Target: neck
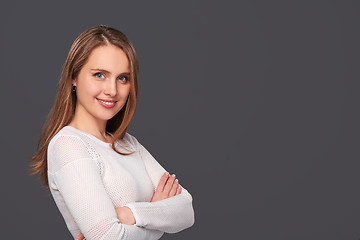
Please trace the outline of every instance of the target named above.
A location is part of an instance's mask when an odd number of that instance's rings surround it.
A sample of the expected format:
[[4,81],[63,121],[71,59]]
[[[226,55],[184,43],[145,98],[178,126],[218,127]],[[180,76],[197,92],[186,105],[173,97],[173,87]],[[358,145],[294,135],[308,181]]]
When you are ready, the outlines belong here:
[[69,125],[76,128],[80,130],[88,133],[100,139],[107,141],[109,137],[106,133],[106,126],[107,122],[106,120],[102,120],[86,117],[80,117],[86,115],[82,114],[77,114],[78,108],[76,108],[75,114],[72,120],[68,125]]

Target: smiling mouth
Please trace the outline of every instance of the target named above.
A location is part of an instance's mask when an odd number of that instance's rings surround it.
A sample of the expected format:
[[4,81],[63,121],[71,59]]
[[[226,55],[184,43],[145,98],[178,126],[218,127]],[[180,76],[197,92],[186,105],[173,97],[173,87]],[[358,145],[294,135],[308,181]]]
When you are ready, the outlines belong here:
[[99,102],[106,106],[110,107],[114,106],[117,101],[107,101],[100,99],[96,98]]

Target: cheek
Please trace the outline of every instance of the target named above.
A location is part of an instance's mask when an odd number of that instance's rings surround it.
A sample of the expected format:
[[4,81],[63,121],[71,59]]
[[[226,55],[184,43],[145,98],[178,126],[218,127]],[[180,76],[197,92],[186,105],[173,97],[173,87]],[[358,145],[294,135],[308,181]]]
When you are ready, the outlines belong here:
[[127,98],[129,94],[130,90],[130,85],[128,85],[128,86],[120,88],[119,91],[119,95],[120,93],[121,98]]
[[100,92],[101,94],[101,89],[94,84],[87,84],[83,86],[81,87],[83,87],[82,90],[83,90],[82,93],[84,97],[88,97],[93,98],[99,95]]

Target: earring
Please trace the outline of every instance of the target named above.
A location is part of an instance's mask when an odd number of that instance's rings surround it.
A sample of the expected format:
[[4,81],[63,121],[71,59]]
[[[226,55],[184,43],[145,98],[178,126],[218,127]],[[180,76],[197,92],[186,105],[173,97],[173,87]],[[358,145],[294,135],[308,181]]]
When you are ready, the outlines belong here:
[[72,91],[75,92],[76,90],[76,85],[75,87],[72,83]]

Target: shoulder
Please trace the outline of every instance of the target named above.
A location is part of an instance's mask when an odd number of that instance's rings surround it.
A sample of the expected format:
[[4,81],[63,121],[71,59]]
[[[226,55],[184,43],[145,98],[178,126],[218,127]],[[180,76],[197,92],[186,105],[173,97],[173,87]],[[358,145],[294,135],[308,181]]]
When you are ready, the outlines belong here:
[[123,138],[123,141],[127,142],[134,150],[137,150],[139,146],[140,143],[139,142],[136,137],[128,132],[126,132]]
[[54,146],[61,147],[72,146],[76,147],[76,145],[82,145],[86,146],[84,137],[80,134],[68,128],[64,127],[57,133],[53,136],[49,143],[48,149],[52,149]]
[[57,157],[61,156],[64,157],[85,157],[94,159],[99,157],[98,153],[95,150],[89,139],[86,135],[81,134],[81,133],[70,128],[64,127],[57,133],[53,136],[49,143],[48,148],[48,157],[52,156]]
[[60,169],[64,166],[79,159],[83,159],[94,160],[98,158],[98,154],[86,140],[85,136],[66,128],[62,128],[58,133],[53,136],[48,145],[47,157],[48,163],[48,168],[51,172],[55,172]]

